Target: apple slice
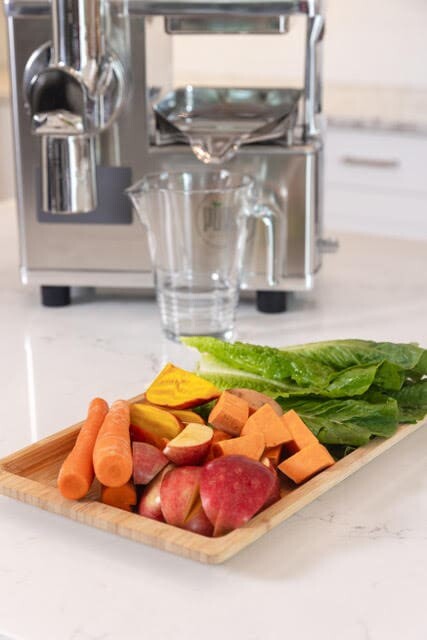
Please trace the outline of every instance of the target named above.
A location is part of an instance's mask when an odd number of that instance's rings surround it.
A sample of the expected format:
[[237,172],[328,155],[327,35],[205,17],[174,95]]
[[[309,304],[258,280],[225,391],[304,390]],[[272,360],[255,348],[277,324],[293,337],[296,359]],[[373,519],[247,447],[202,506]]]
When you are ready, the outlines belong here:
[[169,460],[160,449],[150,444],[142,442],[133,442],[132,448],[133,452],[133,479],[135,484],[147,484],[168,464]]
[[163,522],[165,521],[161,510],[160,489],[163,478],[174,469],[174,464],[169,464],[147,485],[142,494],[137,507],[137,513],[148,518]]
[[160,495],[161,509],[166,522],[179,527],[183,527],[199,496],[199,481],[202,468],[194,466],[185,466],[174,469],[163,478],[160,489]]
[[230,455],[217,458],[209,462],[201,469],[200,482],[200,493],[203,509],[214,527],[214,536],[222,535],[243,525],[262,508],[272,491],[275,483],[275,478],[272,472],[259,462],[240,455]]
[[269,495],[261,508],[262,511],[276,502],[281,498],[281,488],[280,481],[276,472],[273,467],[272,472],[274,475],[274,483]]
[[183,526],[184,529],[206,536],[211,537],[213,533],[213,526],[203,509],[200,498],[200,496],[189,514]]
[[195,423],[191,423],[186,426],[182,432],[167,444],[163,452],[171,461],[178,465],[196,465],[203,461],[208,454],[213,435],[213,429],[208,426]]

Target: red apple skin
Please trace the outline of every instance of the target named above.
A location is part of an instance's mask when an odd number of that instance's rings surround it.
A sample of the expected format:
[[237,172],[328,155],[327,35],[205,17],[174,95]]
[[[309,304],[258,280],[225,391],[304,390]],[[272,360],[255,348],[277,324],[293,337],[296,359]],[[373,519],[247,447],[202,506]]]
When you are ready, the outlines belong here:
[[[213,436],[213,429],[205,425],[189,423],[182,432],[167,444],[163,451],[170,461],[179,466],[186,465],[197,465],[203,462],[207,456],[209,451]],[[193,438],[189,437],[186,442],[183,439],[187,432],[193,432]]]
[[163,479],[168,473],[174,469],[174,465],[170,464],[162,470],[145,488],[138,503],[137,509],[137,513],[142,516],[162,522],[165,521],[161,510],[160,491],[161,484]]
[[191,513],[184,524],[183,528],[192,532],[209,537],[213,536],[213,526],[203,509],[200,499],[198,503]]
[[150,444],[141,442],[133,442],[132,448],[133,452],[133,476],[134,484],[138,485],[142,484],[145,485],[149,483],[169,462],[168,458],[156,447]]
[[187,518],[195,504],[199,495],[199,484],[202,468],[195,466],[184,466],[175,468],[165,476],[161,484],[160,491],[160,498],[161,508],[165,521],[170,524],[180,527],[184,527]]
[[281,488],[280,481],[275,470],[273,468],[274,476],[275,480],[272,488],[270,493],[261,509],[262,511],[276,502],[281,498]]
[[206,464],[202,469],[200,477],[200,493],[203,509],[214,527],[214,536],[219,536],[229,532],[247,523],[262,507],[271,494],[275,481],[274,475],[264,464],[241,455],[230,455],[214,459]]

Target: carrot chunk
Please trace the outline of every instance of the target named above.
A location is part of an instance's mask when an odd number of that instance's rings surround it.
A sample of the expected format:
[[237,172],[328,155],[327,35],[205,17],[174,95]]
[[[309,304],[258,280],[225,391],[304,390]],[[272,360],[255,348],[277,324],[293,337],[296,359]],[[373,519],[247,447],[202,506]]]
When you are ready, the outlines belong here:
[[247,435],[218,442],[214,445],[213,451],[215,456],[228,455],[244,455],[250,458],[258,461],[261,457],[264,450],[264,438],[262,434],[258,433],[252,433]]
[[132,506],[136,505],[137,501],[137,496],[136,489],[130,480],[125,485],[118,487],[109,487],[103,486],[101,490],[101,502],[108,505],[128,511],[132,511]]
[[247,435],[255,432],[260,433],[264,436],[265,442],[265,446],[269,448],[288,443],[292,440],[291,433],[283,421],[269,404],[265,404],[249,417],[241,432],[241,435]]
[[208,420],[215,428],[234,436],[240,435],[242,429],[248,419],[249,413],[249,405],[245,400],[234,395],[227,391],[224,391],[211,411]]
[[132,475],[133,464],[129,430],[130,424],[130,413],[128,403],[122,400],[117,400],[112,405],[101,427],[94,447],[93,460],[96,477],[104,485],[110,487],[120,487],[127,483]]
[[148,402],[170,408],[177,409],[187,409],[205,403],[218,397],[221,392],[214,385],[195,374],[179,368],[170,363],[168,363],[155,379],[147,390],[145,396]]
[[324,469],[333,465],[334,460],[325,447],[318,442],[309,445],[285,460],[277,468],[297,484],[300,484]]
[[288,453],[293,454],[312,444],[318,443],[318,439],[316,437],[294,410],[290,410],[283,415],[281,419],[291,434],[292,439],[284,445]]
[[67,498],[76,500],[84,497],[88,492],[94,478],[93,458],[93,451],[98,434],[105,417],[108,412],[108,404],[102,398],[95,398],[90,403],[86,420],[80,430],[73,448],[64,461],[61,467],[58,477],[58,487],[62,495]]

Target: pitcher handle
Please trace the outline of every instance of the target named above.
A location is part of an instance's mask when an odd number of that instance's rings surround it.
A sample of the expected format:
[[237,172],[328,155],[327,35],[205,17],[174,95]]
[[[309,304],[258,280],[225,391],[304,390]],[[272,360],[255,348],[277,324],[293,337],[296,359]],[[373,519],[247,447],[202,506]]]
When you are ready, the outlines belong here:
[[266,272],[268,286],[273,287],[279,284],[280,276],[280,251],[278,250],[280,218],[284,215],[277,206],[264,202],[260,202],[254,205],[253,212],[254,217],[261,219],[265,227],[267,255]]

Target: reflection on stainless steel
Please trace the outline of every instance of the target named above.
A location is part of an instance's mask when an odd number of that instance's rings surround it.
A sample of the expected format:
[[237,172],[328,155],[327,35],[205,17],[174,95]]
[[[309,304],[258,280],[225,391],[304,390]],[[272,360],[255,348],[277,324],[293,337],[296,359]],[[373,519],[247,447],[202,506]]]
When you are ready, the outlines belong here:
[[116,116],[123,100],[124,73],[118,58],[106,48],[104,25],[104,0],[95,0],[85,3],[72,0],[52,0],[52,42],[38,48],[38,55],[30,57],[24,75],[26,96],[29,110],[32,116],[32,132],[42,138],[41,148],[42,202],[44,210],[51,213],[81,213],[93,210],[97,206],[95,136],[108,126]]
[[[97,189],[95,167],[112,169],[111,188],[114,192],[114,171],[128,169],[131,183],[149,172],[201,169],[201,161],[221,160],[227,170],[254,175],[263,195],[271,194],[280,211],[277,236],[281,244],[280,281],[272,288],[291,291],[311,288],[328,242],[322,242],[323,133],[322,128],[321,46],[325,30],[321,0],[275,0],[265,3],[248,0],[95,0],[86,3],[79,0],[11,0],[5,5],[8,16],[22,265],[22,280],[43,285],[152,286],[152,274],[146,234],[136,217],[132,223],[119,217],[115,224],[106,223],[101,206],[88,215],[62,217],[43,212],[90,212],[110,185]],[[172,92],[172,39],[166,30],[199,33],[208,39],[213,32],[282,32],[293,25],[286,18],[300,14],[307,24],[302,46],[305,56],[304,75],[297,89],[212,89],[188,86]],[[269,268],[264,224],[254,220],[246,250],[243,287],[248,290],[266,289]],[[284,50],[290,39],[283,37]],[[229,36],[237,41],[245,35]]]
[[289,29],[289,18],[285,16],[264,17],[254,16],[232,16],[217,18],[210,16],[166,17],[165,22],[166,31],[171,34],[261,34],[285,34]]
[[195,156],[205,164],[213,163],[218,164],[229,160],[235,156],[242,144],[248,144],[281,138],[288,144],[292,144],[292,133],[296,123],[299,100],[302,92],[294,89],[200,88],[189,85],[172,92],[154,106],[157,122],[157,130],[156,143],[160,145],[181,142],[189,143]]

